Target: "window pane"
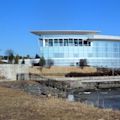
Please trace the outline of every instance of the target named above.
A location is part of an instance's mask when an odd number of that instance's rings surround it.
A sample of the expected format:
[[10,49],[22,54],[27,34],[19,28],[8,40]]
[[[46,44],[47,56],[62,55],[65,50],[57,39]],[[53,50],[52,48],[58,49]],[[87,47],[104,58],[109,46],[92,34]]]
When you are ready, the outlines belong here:
[[53,40],[51,39],[49,39],[49,46],[53,46]]
[[73,39],[69,39],[69,46],[73,46]]
[[63,46],[63,40],[61,39],[59,39],[59,42],[60,46]]
[[45,46],[48,46],[48,39],[45,39]]
[[58,46],[58,39],[54,39],[54,46]]
[[74,39],[74,45],[77,46],[78,46],[78,40],[76,39]]
[[64,39],[64,46],[68,46],[68,39]]
[[79,46],[82,46],[82,39],[79,39]]

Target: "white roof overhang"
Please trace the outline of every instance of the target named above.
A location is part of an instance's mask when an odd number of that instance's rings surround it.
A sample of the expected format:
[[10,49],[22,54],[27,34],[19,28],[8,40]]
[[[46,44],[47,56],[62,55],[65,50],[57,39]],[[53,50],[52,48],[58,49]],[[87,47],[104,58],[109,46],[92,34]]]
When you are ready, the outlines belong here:
[[120,36],[116,36],[106,35],[94,35],[90,37],[87,39],[92,40],[104,40],[102,41],[107,40],[116,41],[120,41]]
[[94,35],[99,33],[99,31],[95,31],[83,30],[45,30],[43,31],[34,31],[30,32],[32,33],[39,36],[44,35]]

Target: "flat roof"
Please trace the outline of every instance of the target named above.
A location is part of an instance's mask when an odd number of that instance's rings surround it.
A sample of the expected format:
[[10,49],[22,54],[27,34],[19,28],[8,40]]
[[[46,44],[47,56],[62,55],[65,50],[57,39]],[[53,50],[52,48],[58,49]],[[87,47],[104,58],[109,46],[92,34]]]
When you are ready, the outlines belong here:
[[94,31],[90,30],[92,31],[88,30],[41,30],[39,31],[34,31],[30,32],[32,33],[39,36],[44,35],[87,35],[91,34],[92,35],[100,33],[99,31]]

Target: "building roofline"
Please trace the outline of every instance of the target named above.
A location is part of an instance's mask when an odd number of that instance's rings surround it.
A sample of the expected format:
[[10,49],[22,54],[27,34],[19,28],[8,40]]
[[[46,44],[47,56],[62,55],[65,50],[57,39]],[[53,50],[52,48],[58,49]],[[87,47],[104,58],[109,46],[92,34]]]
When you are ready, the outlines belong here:
[[38,30],[30,32],[32,33],[39,36],[44,35],[88,35],[86,34],[90,35],[88,34],[94,35],[100,33],[100,31],[88,30],[43,30],[37,31]]
[[104,40],[102,41],[109,40],[110,42],[110,40],[114,41],[112,40],[116,41],[120,41],[120,36],[116,36],[108,35],[93,35],[93,36],[88,38],[88,39],[93,40]]

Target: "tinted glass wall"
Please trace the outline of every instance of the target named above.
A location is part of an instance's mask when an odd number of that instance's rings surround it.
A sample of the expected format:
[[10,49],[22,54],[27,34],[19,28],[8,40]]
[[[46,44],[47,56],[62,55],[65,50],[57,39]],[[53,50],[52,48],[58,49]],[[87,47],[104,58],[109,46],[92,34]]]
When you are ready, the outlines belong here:
[[88,64],[92,66],[112,67],[120,68],[120,42],[118,41],[98,40],[93,41],[88,39],[81,39],[80,37],[78,38],[72,38],[66,39],[68,38],[50,39],[44,39],[45,41],[45,45],[41,46],[40,51],[41,56],[44,56],[46,60],[50,58],[54,60],[54,64],[57,65],[76,65],[79,61],[81,59],[87,59]]

